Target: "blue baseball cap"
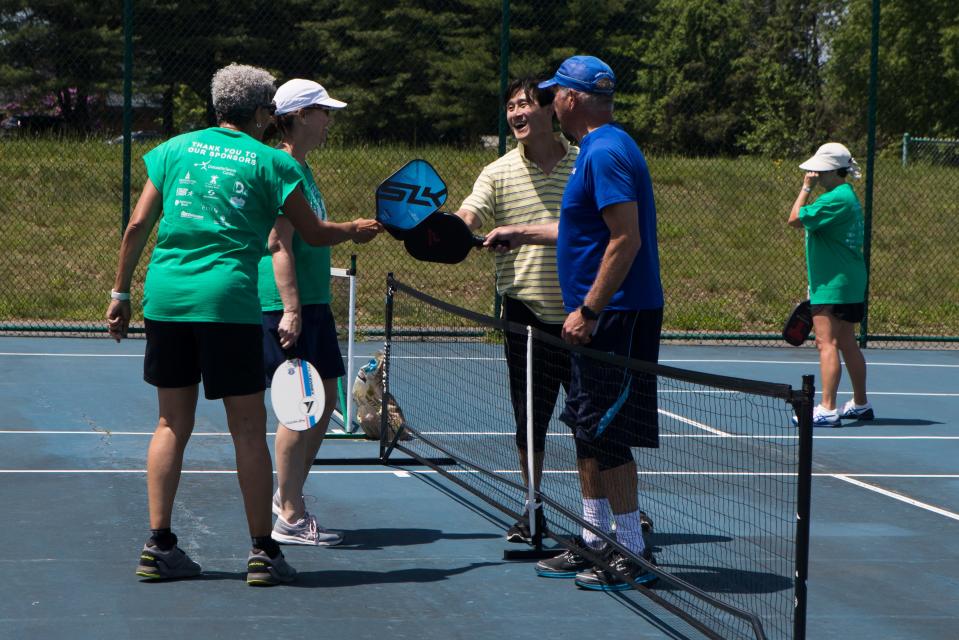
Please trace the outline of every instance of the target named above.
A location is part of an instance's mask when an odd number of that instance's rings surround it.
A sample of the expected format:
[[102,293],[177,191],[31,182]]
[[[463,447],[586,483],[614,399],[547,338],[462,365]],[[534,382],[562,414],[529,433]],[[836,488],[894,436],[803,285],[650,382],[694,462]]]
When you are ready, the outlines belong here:
[[576,55],[565,60],[551,79],[539,83],[538,88],[547,88],[557,85],[587,93],[610,95],[614,93],[616,80],[612,69],[603,61],[593,56]]

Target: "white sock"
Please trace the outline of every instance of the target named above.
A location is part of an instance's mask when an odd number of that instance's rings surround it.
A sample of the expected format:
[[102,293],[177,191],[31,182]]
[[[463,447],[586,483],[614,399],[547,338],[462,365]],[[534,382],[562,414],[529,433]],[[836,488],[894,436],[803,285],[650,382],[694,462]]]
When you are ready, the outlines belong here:
[[[583,498],[583,511],[586,522],[592,525],[597,529],[608,535],[611,531],[611,509],[607,498]],[[604,545],[605,541],[590,530],[584,527],[582,531],[582,536],[585,542],[590,548],[597,549]]]
[[617,527],[617,541],[632,552],[638,555],[642,554],[645,548],[645,542],[643,537],[639,509],[628,513],[620,514],[613,514]]

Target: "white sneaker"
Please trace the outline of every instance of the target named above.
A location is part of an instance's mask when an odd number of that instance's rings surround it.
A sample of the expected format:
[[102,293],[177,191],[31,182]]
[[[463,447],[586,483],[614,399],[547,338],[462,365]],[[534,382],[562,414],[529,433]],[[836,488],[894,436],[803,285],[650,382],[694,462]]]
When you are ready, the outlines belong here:
[[829,410],[822,407],[822,405],[817,405],[814,410],[812,424],[815,427],[837,427],[841,426],[840,418],[838,412],[835,410]]
[[[840,415],[838,411],[825,409],[821,405],[817,405],[814,409],[812,423],[812,427],[841,427]],[[793,414],[792,419],[793,423],[799,425],[799,418]]]
[[343,536],[336,532],[328,530],[319,525],[313,515],[307,514],[304,518],[293,524],[287,522],[279,515],[273,529],[271,536],[277,543],[296,545],[321,546],[334,546],[343,542]]
[[874,420],[874,412],[871,405],[868,401],[863,405],[857,405],[853,399],[845,403],[840,412],[840,418],[844,419],[861,420]]

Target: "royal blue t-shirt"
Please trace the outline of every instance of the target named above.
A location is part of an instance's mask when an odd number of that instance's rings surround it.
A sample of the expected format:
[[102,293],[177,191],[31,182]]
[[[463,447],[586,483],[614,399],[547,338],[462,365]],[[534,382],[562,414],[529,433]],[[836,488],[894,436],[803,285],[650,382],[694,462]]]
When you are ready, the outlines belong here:
[[625,202],[637,202],[642,246],[622,285],[613,296],[606,309],[615,310],[642,310],[663,308],[663,293],[660,279],[656,229],[656,213],[650,175],[644,156],[632,138],[616,124],[607,124],[589,133],[581,142],[580,154],[564,191],[557,242],[557,265],[565,310],[569,313],[580,307],[596,278],[602,258],[610,238],[610,232],[600,212],[606,207]]

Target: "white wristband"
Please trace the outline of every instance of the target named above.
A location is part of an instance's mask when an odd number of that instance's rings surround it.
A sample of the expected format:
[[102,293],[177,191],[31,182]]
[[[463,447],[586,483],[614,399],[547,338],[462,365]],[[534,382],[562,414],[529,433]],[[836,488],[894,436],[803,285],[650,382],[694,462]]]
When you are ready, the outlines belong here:
[[804,186],[802,187],[802,191],[807,193],[811,193],[812,189],[810,187]]
[[110,295],[112,300],[123,301],[130,301],[130,292],[119,292],[111,290]]

